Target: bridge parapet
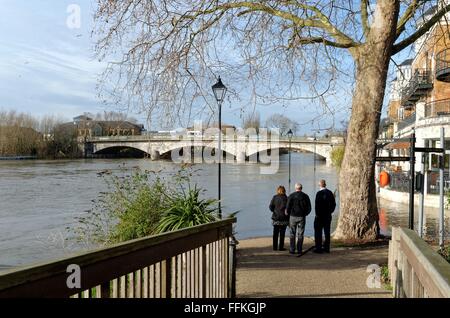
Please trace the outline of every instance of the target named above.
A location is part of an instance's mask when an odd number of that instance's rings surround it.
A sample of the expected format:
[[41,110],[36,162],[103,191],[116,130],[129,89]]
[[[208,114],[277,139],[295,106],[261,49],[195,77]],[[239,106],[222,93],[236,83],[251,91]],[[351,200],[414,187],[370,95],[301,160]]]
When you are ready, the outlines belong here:
[[[236,135],[232,136],[226,135],[222,140],[222,150],[226,153],[232,155],[234,161],[243,162],[247,159],[254,158],[258,154],[272,154],[273,150],[285,149],[286,150],[290,148],[293,151],[303,151],[315,153],[321,158],[325,159],[328,165],[331,163],[331,151],[336,144],[330,139],[322,139],[314,140],[313,138],[295,137],[290,140],[285,137],[281,138],[277,135],[271,136],[248,136]],[[218,136],[209,135],[205,136],[163,135],[156,134],[152,135],[132,136],[115,136],[93,137],[86,139],[86,143],[91,145],[92,153],[94,154],[109,148],[120,147],[125,147],[138,149],[150,155],[154,160],[170,152],[178,156],[179,149],[196,148],[203,148],[214,149],[218,149]]]

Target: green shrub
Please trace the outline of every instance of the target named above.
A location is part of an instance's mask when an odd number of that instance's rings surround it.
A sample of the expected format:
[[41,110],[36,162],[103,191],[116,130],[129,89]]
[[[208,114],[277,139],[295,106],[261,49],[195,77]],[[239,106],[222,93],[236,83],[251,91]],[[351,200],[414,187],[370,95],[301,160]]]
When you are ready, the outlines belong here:
[[333,166],[334,166],[338,169],[340,169],[343,160],[345,149],[345,147],[343,146],[338,146],[334,148],[333,149],[331,153],[331,159]]
[[168,198],[169,202],[169,207],[162,217],[157,228],[157,232],[161,233],[164,232],[171,231],[203,224],[218,220],[217,211],[218,213],[217,200],[209,199],[201,199],[200,195],[202,191],[195,186],[193,189],[189,187],[187,191],[181,191],[180,193],[176,193],[171,197]]
[[192,173],[183,168],[168,179],[160,178],[155,172],[135,170],[131,173],[123,171],[122,176],[102,174],[109,191],[100,193],[99,198],[93,201],[93,208],[88,210],[86,214],[76,218],[78,222],[77,227],[67,229],[74,233],[79,243],[84,244],[87,249],[102,245],[107,245],[143,237],[150,235],[197,225],[203,224],[217,220],[217,200],[201,199],[202,189],[195,187],[191,189],[190,180]]

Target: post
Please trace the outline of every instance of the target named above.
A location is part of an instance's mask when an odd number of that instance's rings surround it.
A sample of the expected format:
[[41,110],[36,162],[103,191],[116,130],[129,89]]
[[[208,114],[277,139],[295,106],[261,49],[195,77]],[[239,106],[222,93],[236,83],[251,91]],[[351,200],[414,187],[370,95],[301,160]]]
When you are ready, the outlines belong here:
[[230,249],[231,257],[229,260],[230,263],[229,266],[230,273],[229,278],[230,279],[229,286],[230,286],[229,293],[229,298],[235,298],[236,296],[236,267],[237,263],[236,256],[236,247],[238,243],[233,235],[232,237],[231,235],[230,242]]
[[313,171],[313,188],[312,186],[313,192],[316,186],[316,141],[317,137],[316,136],[316,132],[314,132],[314,148]]
[[418,233],[421,238],[423,237],[424,219],[424,202],[425,175],[425,153],[422,153],[421,162],[422,163],[421,168],[421,174],[422,178],[421,179],[420,189],[419,204],[419,224]]
[[222,144],[221,146],[222,138],[222,132],[221,111],[222,103],[220,100],[219,105],[219,137],[218,141],[219,145],[218,144],[219,151],[218,172],[218,213],[219,219],[222,219],[221,200],[221,171],[222,151]]
[[288,192],[291,193],[291,137],[289,137],[289,163],[288,165],[289,169],[288,167],[289,173],[288,171],[289,176],[288,181]]
[[410,183],[409,204],[409,229],[414,230],[414,202],[415,180],[415,133],[414,130],[410,139],[410,173],[409,180],[410,178]]
[[444,225],[445,218],[444,209],[444,177],[445,155],[445,132],[443,127],[441,127],[440,132],[440,145],[443,150],[440,156],[439,169],[439,181],[440,179],[439,197],[439,245],[441,249],[444,247],[444,234],[445,230]]

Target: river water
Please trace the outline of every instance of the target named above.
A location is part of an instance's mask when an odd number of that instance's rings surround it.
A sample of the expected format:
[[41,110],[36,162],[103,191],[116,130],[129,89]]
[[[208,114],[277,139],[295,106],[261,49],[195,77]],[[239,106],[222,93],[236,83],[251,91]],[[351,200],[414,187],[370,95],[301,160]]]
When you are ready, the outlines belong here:
[[[99,172],[107,170],[117,174],[125,168],[130,170],[136,168],[160,171],[164,174],[170,175],[179,169],[179,165],[166,161],[151,161],[147,159],[95,159],[91,160],[45,161],[4,161],[0,163],[0,268],[21,265],[48,260],[78,251],[79,247],[66,229],[76,224],[75,217],[79,216],[92,207],[92,200],[96,199],[99,193],[106,190],[104,179],[98,176]],[[288,155],[281,155],[279,168],[277,174],[261,174],[261,164],[224,164],[222,170],[222,193],[224,214],[239,211],[236,229],[238,239],[271,235],[271,222],[268,204],[277,186],[281,184],[287,187],[288,173]],[[306,193],[310,195],[312,203],[316,189],[313,171],[314,155],[294,152],[291,165],[292,183],[301,182]],[[381,210],[381,228],[383,233],[389,234],[391,225],[407,226],[407,206],[390,202],[380,202]],[[217,165],[199,164],[194,167],[200,171],[191,180],[207,190],[206,195],[210,197],[217,197]],[[316,180],[326,179],[329,187],[333,192],[336,188],[337,180],[335,169],[327,166],[321,161],[316,161]],[[313,213],[307,218],[306,235],[313,236]],[[435,231],[436,219],[429,221],[431,234]],[[338,210],[332,222],[335,228]]]

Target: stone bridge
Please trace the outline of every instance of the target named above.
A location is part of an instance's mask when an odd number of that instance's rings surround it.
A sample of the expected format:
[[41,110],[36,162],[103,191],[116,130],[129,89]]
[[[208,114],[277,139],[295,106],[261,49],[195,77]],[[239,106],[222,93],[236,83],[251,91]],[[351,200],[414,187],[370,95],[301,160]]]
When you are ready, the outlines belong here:
[[[124,136],[94,137],[88,138],[85,142],[86,155],[93,155],[117,148],[130,148],[137,149],[149,155],[153,161],[169,154],[173,157],[178,156],[182,153],[181,149],[193,149],[195,158],[195,149],[200,150],[202,155],[209,154],[214,154],[214,149],[218,149],[218,140],[217,136],[176,136],[154,135],[142,135],[138,136]],[[326,160],[327,164],[331,164],[331,152],[334,146],[342,145],[342,140],[337,138],[312,140],[312,138],[305,138],[293,137],[290,144],[288,138],[281,138],[263,139],[256,136],[244,137],[241,136],[232,138],[226,136],[222,141],[222,148],[227,162],[231,160],[241,162],[256,160],[264,162],[260,158],[266,155],[271,155],[281,150],[288,150],[290,146],[292,151],[304,151],[314,153],[322,160]]]

